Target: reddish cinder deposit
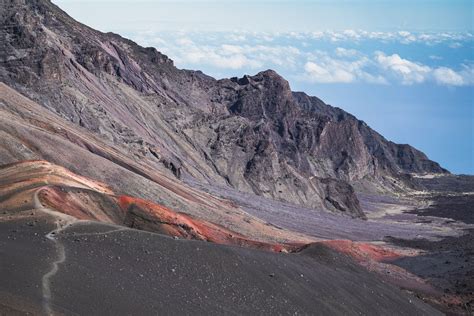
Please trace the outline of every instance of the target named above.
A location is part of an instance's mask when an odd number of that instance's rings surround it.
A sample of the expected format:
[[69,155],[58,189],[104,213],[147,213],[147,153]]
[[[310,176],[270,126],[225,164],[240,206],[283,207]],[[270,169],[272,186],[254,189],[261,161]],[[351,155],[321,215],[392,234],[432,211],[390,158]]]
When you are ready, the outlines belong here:
[[144,200],[127,196],[119,196],[118,202],[127,215],[124,224],[130,227],[158,232],[182,238],[202,240],[220,244],[235,245],[279,252],[292,250],[296,247],[255,241],[249,239],[244,236],[213,223],[194,218],[189,215],[177,212],[163,206]]
[[103,201],[108,199],[111,200],[108,196],[91,190],[87,190],[76,188],[56,186],[48,186],[38,190],[38,197],[42,205],[58,212],[64,213],[80,220],[88,220],[109,223],[118,223],[118,219],[124,216],[118,212],[120,208],[114,208],[112,203],[103,203]]
[[379,262],[393,260],[401,257],[401,255],[392,250],[387,249],[383,247],[367,243],[361,242],[355,242],[348,240],[332,240],[330,241],[321,242],[338,251],[346,254],[350,256],[359,262],[370,261],[375,261]]
[[355,242],[348,240],[331,240],[320,242],[337,251],[345,254],[351,257],[358,263],[366,268],[370,271],[377,273],[384,279],[393,284],[401,288],[409,290],[423,293],[428,296],[437,298],[441,297],[442,293],[435,289],[423,279],[398,266],[390,263],[408,255],[406,252],[399,252],[393,249],[389,249],[383,246],[373,244],[365,242]]
[[19,211],[44,208],[68,215],[80,220],[86,220],[110,223],[167,235],[180,238],[207,241],[220,244],[233,245],[278,252],[286,252],[294,250],[296,246],[278,244],[256,241],[218,225],[204,220],[198,219],[186,214],[174,211],[164,206],[145,200],[125,195],[117,196],[104,184],[75,174],[65,168],[40,160],[33,160],[1,166],[2,175],[0,186],[0,207],[13,211]]
[[17,163],[8,164],[0,167],[0,209],[15,213],[31,209],[39,209],[43,207],[38,198],[39,192],[43,189],[56,186],[68,187],[72,187],[91,190],[100,194],[113,194],[107,185],[75,174],[65,168],[40,160],[30,160]]

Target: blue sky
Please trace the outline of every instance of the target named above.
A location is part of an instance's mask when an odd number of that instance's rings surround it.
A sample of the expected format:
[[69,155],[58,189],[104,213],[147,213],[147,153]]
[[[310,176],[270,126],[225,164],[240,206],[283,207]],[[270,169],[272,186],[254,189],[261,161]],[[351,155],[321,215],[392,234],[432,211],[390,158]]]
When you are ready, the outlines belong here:
[[390,140],[413,145],[454,173],[474,174],[474,104],[474,51],[473,6],[471,1],[281,1],[113,1],[55,0],[57,4],[78,20],[100,30],[117,32],[145,46],[153,46],[173,59],[179,68],[199,69],[217,78],[254,74],[268,68],[274,69],[287,78],[294,90],[300,90],[319,97],[328,103],[343,108],[363,120]]

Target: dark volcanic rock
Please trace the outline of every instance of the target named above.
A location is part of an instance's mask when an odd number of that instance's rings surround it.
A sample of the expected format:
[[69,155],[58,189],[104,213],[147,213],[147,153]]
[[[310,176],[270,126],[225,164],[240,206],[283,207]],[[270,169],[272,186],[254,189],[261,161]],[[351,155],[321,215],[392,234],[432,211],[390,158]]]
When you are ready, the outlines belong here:
[[471,192],[470,194],[450,195],[439,195],[431,197],[433,204],[426,208],[409,211],[406,213],[416,214],[419,216],[431,216],[435,217],[448,218],[456,221],[460,221],[469,224],[474,224],[474,196]]
[[168,57],[151,48],[144,48],[115,34],[95,31],[75,21],[49,1],[43,0],[26,1],[2,1],[0,20],[1,25],[0,38],[4,44],[0,50],[0,80],[65,118],[96,133],[106,139],[126,148],[138,159],[146,157],[152,161],[152,167],[165,170],[179,178],[231,186],[239,190],[315,208],[327,209],[357,216],[364,216],[351,185],[375,188],[384,191],[402,191],[414,185],[409,173],[447,173],[439,165],[411,146],[392,143],[343,110],[329,106],[317,98],[292,92],[287,81],[271,70],[240,78],[216,80],[198,71],[178,70]]
[[430,191],[434,191],[442,193],[449,193],[447,192],[455,193],[474,192],[474,176],[470,175],[446,175],[444,176],[433,177],[419,178],[415,178],[419,186],[426,190]]
[[[474,229],[468,229],[463,236],[445,238],[438,241],[431,241],[424,239],[413,239],[415,240],[392,238],[387,238],[387,241],[403,247],[409,247],[421,249],[425,251],[425,253],[415,256],[401,258],[391,262],[425,279],[444,293],[443,299],[447,302],[448,307],[438,304],[438,308],[449,315],[472,315],[474,306],[474,265],[473,261],[474,251]],[[456,295],[458,300],[450,300],[451,295]]]

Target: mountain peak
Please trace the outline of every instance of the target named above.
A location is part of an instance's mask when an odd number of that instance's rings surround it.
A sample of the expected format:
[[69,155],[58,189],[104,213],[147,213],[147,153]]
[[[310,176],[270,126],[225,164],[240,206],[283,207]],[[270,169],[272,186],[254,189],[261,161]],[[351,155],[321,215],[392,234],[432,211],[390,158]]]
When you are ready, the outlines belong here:
[[269,69],[262,71],[256,74],[258,75],[255,76],[261,76],[269,78],[277,79],[279,78],[283,79],[283,77],[276,72],[276,71],[272,69]]
[[273,70],[266,70],[250,76],[228,80],[216,80],[199,72],[177,69],[169,58],[153,48],[145,48],[116,34],[98,32],[75,21],[48,0],[26,1],[14,1],[2,15],[2,24],[16,27],[2,27],[0,32],[7,41],[0,58],[6,62],[0,70],[0,79],[67,120],[95,132],[99,136],[122,146],[142,159],[150,158],[156,166],[177,177],[191,178],[210,183],[217,183],[239,190],[314,208],[327,209],[356,216],[363,216],[354,191],[350,186],[365,181],[392,191],[403,190],[414,185],[405,173],[444,172],[442,168],[412,148],[391,143],[344,111],[329,106],[320,100],[300,93],[293,93],[287,80]]

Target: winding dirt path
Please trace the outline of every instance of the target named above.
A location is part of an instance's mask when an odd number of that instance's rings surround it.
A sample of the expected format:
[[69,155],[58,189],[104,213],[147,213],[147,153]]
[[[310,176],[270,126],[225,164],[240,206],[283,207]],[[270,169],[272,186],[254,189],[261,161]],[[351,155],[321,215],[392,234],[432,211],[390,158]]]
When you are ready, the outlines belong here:
[[56,228],[45,235],[47,239],[53,242],[56,249],[57,257],[51,264],[51,269],[44,274],[42,278],[43,308],[46,315],[54,315],[51,305],[52,298],[51,285],[51,280],[59,270],[59,266],[66,261],[66,256],[65,247],[57,237],[58,234],[62,231],[78,221],[77,219],[68,215],[57,212],[43,206],[37,194],[42,190],[40,189],[33,194],[33,200],[34,208],[56,218],[55,225],[56,223]]

